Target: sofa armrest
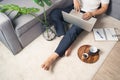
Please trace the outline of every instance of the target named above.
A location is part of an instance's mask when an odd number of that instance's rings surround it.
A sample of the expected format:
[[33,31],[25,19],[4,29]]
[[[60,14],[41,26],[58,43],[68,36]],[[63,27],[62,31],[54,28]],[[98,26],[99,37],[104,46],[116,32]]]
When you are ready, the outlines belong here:
[[14,53],[12,54],[15,54],[21,50],[22,48],[18,39],[16,35],[12,24],[10,20],[5,14],[1,13],[0,14],[0,20],[1,18],[0,23],[0,41]]

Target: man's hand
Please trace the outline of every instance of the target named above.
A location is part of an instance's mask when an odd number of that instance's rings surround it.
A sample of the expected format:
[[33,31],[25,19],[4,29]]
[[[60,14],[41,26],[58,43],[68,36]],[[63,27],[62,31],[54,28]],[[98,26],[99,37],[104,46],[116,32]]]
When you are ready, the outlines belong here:
[[74,6],[74,8],[76,12],[80,12],[80,2],[77,0],[73,0]]
[[84,20],[88,20],[92,17],[92,13],[91,12],[88,12],[84,13],[82,17]]

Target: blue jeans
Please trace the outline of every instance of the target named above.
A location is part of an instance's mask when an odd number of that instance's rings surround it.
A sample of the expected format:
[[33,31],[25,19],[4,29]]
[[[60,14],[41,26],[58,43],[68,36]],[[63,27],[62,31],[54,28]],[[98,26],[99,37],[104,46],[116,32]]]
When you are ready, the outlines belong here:
[[65,52],[71,45],[76,39],[78,36],[78,35],[84,30],[79,27],[73,24],[71,28],[68,30],[67,31],[65,30],[66,26],[65,25],[66,23],[63,19],[63,17],[61,11],[69,12],[73,9],[73,5],[70,6],[64,9],[54,9],[50,14],[50,18],[52,22],[55,27],[57,35],[57,36],[61,36],[64,35],[63,39],[61,40],[58,46],[55,51],[61,58],[65,53]]

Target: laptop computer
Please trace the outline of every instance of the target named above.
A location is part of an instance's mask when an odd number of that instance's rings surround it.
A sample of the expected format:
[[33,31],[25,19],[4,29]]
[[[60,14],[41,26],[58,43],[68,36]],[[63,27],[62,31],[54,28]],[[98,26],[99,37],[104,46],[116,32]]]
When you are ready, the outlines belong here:
[[97,20],[97,19],[92,17],[91,19],[87,20],[83,20],[82,17],[83,13],[76,13],[75,10],[71,10],[71,12],[69,13],[65,13],[67,12],[62,11],[63,18],[66,22],[76,25],[85,30],[89,32],[92,30]]

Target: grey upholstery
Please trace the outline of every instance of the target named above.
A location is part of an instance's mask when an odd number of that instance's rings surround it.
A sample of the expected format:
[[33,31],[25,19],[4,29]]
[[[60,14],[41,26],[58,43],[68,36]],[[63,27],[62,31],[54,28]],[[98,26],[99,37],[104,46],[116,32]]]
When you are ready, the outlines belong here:
[[[42,26],[35,17],[34,17],[30,15],[23,15],[14,20],[12,20],[13,15],[14,17],[14,12],[12,15],[7,17],[7,16],[3,15],[5,16],[2,15],[0,18],[3,17],[1,18],[6,18],[5,22],[1,22],[0,25],[0,41],[4,43],[13,53],[13,54],[17,54],[20,51],[32,41],[42,33]],[[0,4],[16,4],[20,6],[27,7],[33,7],[40,8],[40,12],[39,12],[35,14],[39,17],[42,17],[43,11],[42,7],[41,7],[36,4],[31,0],[0,0],[1,1]],[[114,17],[115,18],[116,18],[120,20],[120,10],[119,12],[120,6],[120,0],[111,0],[109,8],[107,12],[107,14]],[[53,3],[50,7],[46,6],[46,10],[48,15],[49,13],[52,9],[53,9],[57,7],[57,8],[59,7],[63,8],[71,4],[72,4],[72,0],[51,0]]]
[[[14,20],[13,19],[15,13],[16,15],[15,11],[14,13],[11,13],[8,17],[6,16],[7,17],[6,22],[2,23],[0,23],[0,41],[4,43],[13,53],[14,54],[16,54],[20,51],[32,41],[36,38],[41,34],[43,30],[42,31],[42,27],[41,23],[39,23],[37,19],[34,19],[36,18],[30,15],[23,15],[19,17]],[[1,1],[0,4],[16,4],[22,7],[33,7],[40,8],[40,12],[39,12],[35,14],[39,17],[42,17],[43,15],[43,8],[39,6],[35,3],[34,4],[33,0],[0,0]],[[47,15],[48,13],[49,15],[49,12],[53,9],[57,7],[65,7],[71,4],[72,2],[72,0],[69,0],[69,3],[68,0],[51,0],[53,4],[50,6],[46,6]],[[1,18],[5,17],[3,16],[3,14]],[[66,5],[61,5],[64,4]],[[7,16],[7,11],[6,14]],[[9,22],[11,23],[6,23]],[[4,31],[4,35],[3,33]]]
[[120,0],[111,0],[110,3],[109,8],[107,12],[107,14],[116,18],[120,20],[120,9],[119,11],[120,7]]
[[13,28],[13,26],[10,19],[4,14],[0,13],[0,19],[1,17],[0,24],[0,41],[2,41],[9,49],[15,53],[19,52],[22,48],[20,43],[17,37]]

